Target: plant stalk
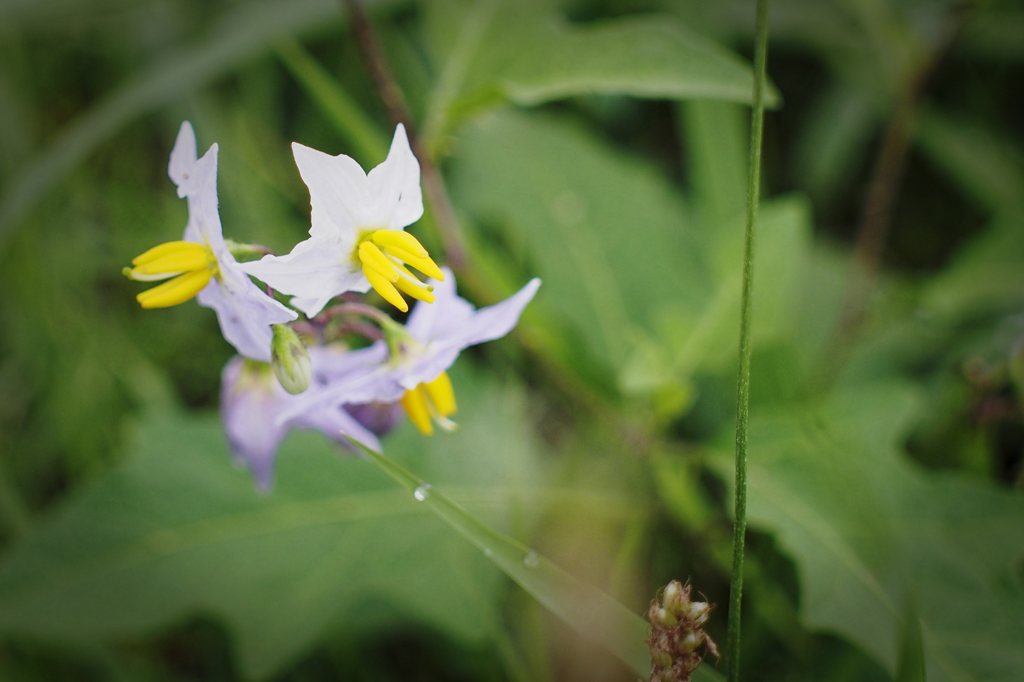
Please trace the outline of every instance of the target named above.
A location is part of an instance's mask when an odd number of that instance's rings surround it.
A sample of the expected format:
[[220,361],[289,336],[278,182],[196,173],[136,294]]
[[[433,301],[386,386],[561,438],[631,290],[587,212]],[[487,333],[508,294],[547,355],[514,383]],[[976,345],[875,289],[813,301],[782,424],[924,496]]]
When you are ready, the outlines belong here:
[[743,266],[737,398],[735,465],[735,517],[732,571],[725,657],[727,682],[737,682],[739,678],[740,629],[746,520],[746,471],[750,381],[752,292],[754,256],[754,228],[757,216],[760,192],[760,174],[764,111],[764,92],[767,50],[767,0],[757,0],[753,106],[751,114],[749,173]]

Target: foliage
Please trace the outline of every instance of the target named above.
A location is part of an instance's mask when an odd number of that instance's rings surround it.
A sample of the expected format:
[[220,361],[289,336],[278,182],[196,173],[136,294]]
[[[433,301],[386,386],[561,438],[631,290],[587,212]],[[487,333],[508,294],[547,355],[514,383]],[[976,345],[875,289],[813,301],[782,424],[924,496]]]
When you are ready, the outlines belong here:
[[[292,140],[371,165],[382,158],[392,128],[339,4],[322,0],[195,3],[47,0],[0,4],[0,451],[0,676],[16,679],[634,679],[636,675],[588,638],[572,590],[644,614],[660,585],[687,578],[715,604],[708,633],[723,643],[730,543],[728,515],[749,92],[752,2],[593,0],[366,2],[428,151],[444,172],[471,258],[461,294],[486,304],[537,276],[545,281],[516,336],[464,354],[454,373],[461,431],[425,439],[407,425],[384,440],[385,453],[518,548],[534,548],[553,583],[524,592],[495,564],[365,460],[342,457],[320,436],[296,433],[284,445],[272,493],[262,497],[230,462],[213,413],[221,369],[230,356],[210,312],[191,305],[143,314],[119,269],[151,244],[178,236],[186,214],[164,172],[180,120],[191,119],[203,148],[219,142],[221,212],[227,236],[287,251],[308,229],[308,197],[288,152]],[[1018,117],[1024,6],[1005,0],[950,13],[944,3],[771,0],[769,62],[777,109],[767,117],[765,187],[756,242],[748,557],[743,669],[745,679],[1014,680],[1024,678],[1024,510],[1022,506],[1024,306],[1024,130]],[[856,224],[885,129],[920,71],[927,70],[882,263],[859,325],[847,324]],[[411,229],[434,251],[440,242],[433,213]],[[958,22],[951,48],[933,52],[949,20]]]

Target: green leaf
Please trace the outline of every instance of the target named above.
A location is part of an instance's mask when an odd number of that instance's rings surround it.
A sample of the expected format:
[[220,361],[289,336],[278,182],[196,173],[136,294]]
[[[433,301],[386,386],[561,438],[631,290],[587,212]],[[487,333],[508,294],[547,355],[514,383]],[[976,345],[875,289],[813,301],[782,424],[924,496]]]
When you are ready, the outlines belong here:
[[381,470],[482,551],[486,557],[549,610],[579,632],[602,644],[640,676],[650,673],[651,663],[646,642],[649,626],[646,621],[600,590],[579,581],[534,550],[492,529],[426,482],[382,454],[372,451],[353,441]]
[[[638,97],[665,99],[705,98],[749,103],[752,97],[753,81],[749,66],[738,56],[688,29],[672,16],[660,15],[621,18],[579,26],[551,20],[538,24],[519,54],[497,78],[500,88],[514,102],[521,105],[532,105],[577,94],[623,94]],[[768,101],[778,104],[778,92],[769,86]]]
[[[916,599],[928,680],[1015,680],[1024,678],[1024,594],[1019,563],[1024,543],[1024,500],[1018,495],[962,481],[950,475],[926,472],[907,461],[898,446],[917,403],[915,393],[902,385],[887,384],[847,390],[821,405],[757,415],[750,425],[748,518],[753,526],[772,531],[796,563],[801,580],[801,611],[808,626],[842,634],[880,662],[892,674],[896,675],[901,641],[909,630],[904,605],[909,594]],[[724,479],[731,480],[732,452],[724,451],[713,461]]]
[[[445,134],[465,115],[508,101],[527,106],[578,95],[611,94],[664,99],[712,98],[748,103],[752,100],[753,80],[751,68],[740,57],[688,29],[677,18],[666,15],[632,16],[579,25],[569,24],[548,1],[483,0],[474,4],[454,2],[428,4],[427,23],[435,57],[441,66],[439,82],[430,103],[425,130],[428,145],[435,149],[443,146]],[[774,105],[780,99],[772,87],[768,96]]]
[[365,167],[374,167],[387,157],[389,143],[373,120],[369,118],[329,72],[306,51],[299,42],[289,36],[275,43],[275,50],[286,67],[327,116],[335,128],[356,150],[356,156]]
[[[276,487],[270,495],[258,495],[248,474],[231,466],[217,420],[176,417],[147,422],[134,458],[89,488],[74,494],[56,517],[7,552],[0,566],[0,632],[75,642],[142,634],[201,612],[223,617],[231,627],[242,671],[248,677],[265,678],[308,649],[329,629],[374,630],[403,617],[423,622],[463,640],[480,640],[496,633],[500,575],[476,549],[456,536],[408,494],[394,489],[368,461],[338,457],[338,449],[316,434],[294,433],[280,451]],[[524,431],[523,399],[517,391],[478,390],[455,375],[466,424],[458,435],[427,440],[407,428],[387,442],[392,452],[450,486],[451,495],[501,525],[515,499],[531,499],[535,478],[531,441]]]
[[647,321],[661,303],[675,300],[687,312],[696,316],[707,296],[710,273],[697,235],[689,224],[681,196],[656,170],[640,160],[618,153],[570,123],[545,116],[508,111],[490,115],[469,127],[461,139],[450,182],[455,202],[482,224],[500,226],[513,244],[523,244],[545,285],[539,301],[583,332],[596,356],[615,367],[624,360],[630,328]]
[[904,629],[901,639],[896,678],[896,682],[926,682],[926,669],[924,648],[919,617],[914,600],[908,600],[908,604],[904,614]]

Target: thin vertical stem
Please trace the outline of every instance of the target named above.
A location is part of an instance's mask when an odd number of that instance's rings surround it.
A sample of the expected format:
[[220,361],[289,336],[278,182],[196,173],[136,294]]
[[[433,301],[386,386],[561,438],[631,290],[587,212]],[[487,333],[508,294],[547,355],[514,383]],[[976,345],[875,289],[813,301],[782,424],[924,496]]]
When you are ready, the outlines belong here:
[[757,216],[760,192],[760,173],[764,110],[764,91],[767,50],[767,0],[757,0],[753,106],[751,117],[749,173],[743,268],[737,402],[735,464],[735,521],[726,653],[726,670],[728,682],[738,682],[739,676],[740,629],[746,519],[746,477],[747,435],[749,408],[751,346],[750,341],[754,252],[754,227]]
[[359,0],[343,0],[359,45],[369,69],[377,91],[386,108],[393,123],[401,123],[405,126],[412,150],[419,160],[423,187],[437,224],[439,235],[449,263],[458,271],[467,265],[466,249],[459,224],[442,175],[429,151],[422,144],[403,92],[394,77],[378,38]]

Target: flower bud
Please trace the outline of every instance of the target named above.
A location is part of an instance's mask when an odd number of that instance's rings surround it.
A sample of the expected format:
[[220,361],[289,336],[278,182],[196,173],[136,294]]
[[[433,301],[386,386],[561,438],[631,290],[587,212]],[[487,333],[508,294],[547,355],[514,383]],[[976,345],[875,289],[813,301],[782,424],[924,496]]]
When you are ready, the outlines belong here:
[[678,621],[674,614],[661,607],[655,605],[651,607],[650,614],[652,623],[655,622],[663,626],[670,626],[675,625]]
[[311,365],[308,353],[297,334],[289,326],[282,324],[275,324],[273,328],[273,337],[271,346],[272,364],[274,373],[282,387],[291,394],[299,394],[306,390],[309,385],[311,377]]
[[707,620],[710,608],[706,602],[693,602],[690,606],[686,614],[687,617],[693,621],[697,626],[703,623]]
[[689,631],[684,637],[680,638],[677,646],[679,653],[684,655],[692,653],[703,640],[703,631],[697,630],[699,631]]

